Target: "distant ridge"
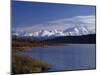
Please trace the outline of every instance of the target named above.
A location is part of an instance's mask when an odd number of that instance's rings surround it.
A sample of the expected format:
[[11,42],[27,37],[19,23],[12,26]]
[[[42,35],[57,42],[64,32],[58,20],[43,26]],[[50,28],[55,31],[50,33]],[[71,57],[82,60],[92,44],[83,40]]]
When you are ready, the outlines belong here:
[[57,43],[58,42],[64,43],[68,43],[73,44],[79,43],[83,44],[81,43],[86,44],[95,44],[96,42],[96,34],[89,34],[89,35],[75,36],[67,36],[59,37],[52,39],[45,40],[45,41]]
[[21,41],[25,42],[25,41],[33,43],[31,42],[34,42],[39,43],[37,42],[42,43],[61,43],[74,44],[95,44],[96,42],[96,34],[88,34],[88,35],[74,36],[61,36],[53,38],[43,39],[38,39],[30,37],[23,37],[25,38],[21,37],[13,36],[13,40]]

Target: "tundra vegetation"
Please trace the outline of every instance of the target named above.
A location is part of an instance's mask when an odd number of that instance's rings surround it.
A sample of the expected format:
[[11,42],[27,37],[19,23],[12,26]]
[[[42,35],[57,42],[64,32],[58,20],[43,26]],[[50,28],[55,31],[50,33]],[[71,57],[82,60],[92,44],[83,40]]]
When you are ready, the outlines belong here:
[[26,50],[30,48],[41,46],[43,45],[38,43],[33,43],[26,41],[12,39],[12,73],[13,75],[16,74],[20,74],[31,73],[35,73],[46,72],[53,66],[44,61],[35,59],[28,55],[23,54],[19,54],[16,52]]

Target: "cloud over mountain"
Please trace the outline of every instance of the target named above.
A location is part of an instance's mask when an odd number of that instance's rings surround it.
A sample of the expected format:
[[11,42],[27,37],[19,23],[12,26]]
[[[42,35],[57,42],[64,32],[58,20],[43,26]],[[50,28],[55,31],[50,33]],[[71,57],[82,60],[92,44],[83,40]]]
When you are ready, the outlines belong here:
[[32,25],[33,24],[29,25],[25,25],[20,27],[17,27],[12,29],[18,32],[23,32],[21,31],[26,32],[34,32],[42,30],[47,30],[51,31],[52,30],[56,30],[54,29],[63,31],[67,29],[69,29],[75,27],[75,28],[80,27],[84,27],[88,29],[86,30],[93,32],[91,33],[95,33],[95,16],[93,15],[89,15],[87,16],[77,16],[70,18],[66,18],[52,21],[46,22],[45,23]]

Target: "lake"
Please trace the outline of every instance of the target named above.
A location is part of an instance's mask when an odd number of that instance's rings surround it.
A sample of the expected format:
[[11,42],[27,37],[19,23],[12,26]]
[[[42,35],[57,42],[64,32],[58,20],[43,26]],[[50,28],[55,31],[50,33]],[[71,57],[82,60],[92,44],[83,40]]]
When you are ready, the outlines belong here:
[[38,47],[40,48],[33,48],[22,52],[18,52],[20,53],[29,55],[36,59],[38,59],[46,62],[52,65],[52,68],[48,71],[63,71],[74,70],[78,70],[83,69],[81,70],[90,69],[95,69],[96,65],[96,64],[95,58],[96,59],[95,55],[96,57],[95,52],[96,52],[95,49],[95,44],[67,44],[69,45],[64,44],[66,45],[54,46],[46,47],[42,48]]

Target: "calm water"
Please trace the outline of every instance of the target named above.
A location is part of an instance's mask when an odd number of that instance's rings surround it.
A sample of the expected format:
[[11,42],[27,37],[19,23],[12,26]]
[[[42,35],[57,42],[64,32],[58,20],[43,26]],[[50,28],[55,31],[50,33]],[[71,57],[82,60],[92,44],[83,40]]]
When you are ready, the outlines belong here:
[[95,67],[95,44],[70,44],[68,45],[54,46],[43,48],[33,48],[29,50],[22,52],[22,53],[30,55],[34,58],[44,61],[54,66],[48,71],[58,71],[69,70],[84,69],[94,69]]

